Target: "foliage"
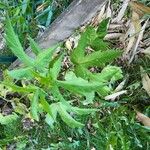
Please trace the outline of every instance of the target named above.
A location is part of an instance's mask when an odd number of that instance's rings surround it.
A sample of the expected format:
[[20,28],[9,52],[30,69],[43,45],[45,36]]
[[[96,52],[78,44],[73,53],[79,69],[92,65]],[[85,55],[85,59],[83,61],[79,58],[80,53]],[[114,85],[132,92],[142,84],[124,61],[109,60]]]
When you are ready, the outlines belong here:
[[[7,20],[7,15],[10,17],[11,21],[16,33],[19,35],[19,39],[24,49],[28,47],[29,45],[28,38],[29,36],[35,39],[38,35],[42,35],[41,34],[45,29],[45,28],[49,26],[60,13],[70,4],[72,0],[65,0],[61,1],[53,0],[22,0],[18,1],[12,0],[14,1],[6,0],[2,0],[0,3],[0,31],[2,32],[4,27]],[[9,64],[14,61],[17,57],[11,56],[12,54],[9,49],[9,47],[5,47],[3,51],[0,54],[0,63],[3,64]]]
[[[121,69],[118,67],[112,66],[108,66],[101,71],[101,73],[94,73],[94,74],[89,71],[89,68],[95,67],[99,67],[101,68],[119,56],[120,56],[121,52],[122,51],[117,50],[113,50],[109,48],[108,43],[103,40],[103,39],[107,33],[107,26],[109,19],[107,19],[102,21],[97,29],[97,30],[89,26],[84,33],[82,33],[77,47],[73,51],[71,55],[71,60],[75,65],[75,71],[76,75],[83,78],[84,79],[90,80],[92,82],[97,82],[108,83],[109,81],[113,81],[112,78],[116,78],[114,81],[121,79],[122,77],[121,73],[122,73]],[[101,96],[105,96],[109,94],[111,90],[109,87],[110,87],[110,83],[109,85],[104,86],[99,89],[97,89],[97,91]],[[86,47],[87,49],[89,45],[93,50],[94,51],[89,54],[86,54]]]
[[[47,49],[43,51],[39,48],[37,44],[30,37],[29,40],[33,51],[36,55],[37,58],[33,59],[26,55],[20,42],[13,29],[9,17],[6,26],[6,40],[7,44],[15,55],[21,60],[25,67],[16,70],[8,71],[8,75],[14,79],[18,80],[22,80],[22,86],[19,86],[8,80],[2,82],[3,85],[9,87],[12,91],[16,92],[20,92],[26,95],[26,96],[30,101],[31,104],[30,111],[32,118],[39,122],[39,114],[46,113],[46,122],[50,124],[53,128],[53,124],[57,121],[58,114],[64,122],[69,126],[74,128],[77,127],[82,127],[85,125],[75,120],[74,119],[75,115],[83,115],[91,113],[96,111],[96,109],[87,109],[75,107],[71,105],[70,99],[65,99],[61,92],[61,89],[69,91],[77,95],[86,96],[86,103],[90,103],[93,102],[95,92],[103,88],[112,77],[115,78],[117,77],[115,73],[119,74],[120,77],[115,80],[118,80],[121,76],[121,71],[117,71],[118,67],[114,68],[114,72],[111,74],[106,73],[104,69],[100,75],[101,80],[97,81],[89,82],[88,80],[77,77],[72,71],[68,71],[65,76],[64,80],[58,80],[63,55],[61,54],[57,56],[57,58],[53,57],[54,51],[60,45],[57,45],[52,48]],[[81,41],[78,46],[85,45],[84,41],[86,41],[87,36],[83,36],[86,38],[81,37]],[[89,65],[93,65],[95,58],[94,56],[92,62],[88,61],[92,58],[87,57],[87,61]],[[37,84],[32,84],[32,79],[36,79]],[[119,52],[117,52],[113,57],[117,57]],[[101,62],[103,63],[108,61],[102,59]],[[114,52],[107,52],[108,56]],[[105,85],[102,81],[106,80]],[[54,99],[49,98],[51,95]],[[73,50],[75,51],[74,56],[77,50]],[[83,56],[80,53],[79,56]],[[74,115],[70,115],[71,112]],[[90,31],[93,30],[91,27]],[[96,76],[91,73],[94,77]],[[106,76],[102,74],[107,74]],[[30,82],[27,84],[26,82]],[[81,49],[78,50],[81,51]],[[109,68],[112,69],[112,67]]]
[[[120,50],[111,49],[108,42],[103,39],[107,32],[107,26],[109,19],[104,20],[96,30],[90,26],[83,32],[76,48],[71,53],[70,59],[72,63],[72,67],[64,71],[63,64],[63,59],[66,54],[64,51],[60,51],[60,54],[56,53],[57,49],[63,49],[62,44],[58,44],[53,47],[43,50],[38,45],[30,36],[28,39],[32,50],[35,55],[34,59],[30,57],[24,52],[24,49],[18,37],[13,29],[12,24],[9,18],[7,18],[6,29],[6,41],[8,46],[16,56],[20,59],[23,64],[20,68],[4,72],[4,80],[0,84],[0,100],[10,104],[13,110],[13,113],[9,115],[0,114],[0,147],[4,148],[15,147],[16,150],[23,149],[63,149],[67,150],[74,149],[104,149],[108,150],[113,149],[118,149],[126,150],[131,149],[135,150],[140,149],[149,149],[149,128],[141,125],[135,121],[135,111],[139,108],[135,102],[141,103],[143,112],[149,114],[149,105],[146,110],[143,107],[144,101],[139,101],[139,99],[147,97],[146,92],[144,94],[140,84],[141,77],[140,68],[128,68],[127,72],[130,72],[130,86],[127,87],[129,94],[122,96],[120,100],[115,102],[109,102],[104,100],[104,97],[109,94],[113,93],[118,81],[123,78],[122,68],[113,65],[112,61],[116,59],[121,54]],[[133,70],[137,72],[137,74],[133,74]],[[140,76],[137,81],[138,74]]]

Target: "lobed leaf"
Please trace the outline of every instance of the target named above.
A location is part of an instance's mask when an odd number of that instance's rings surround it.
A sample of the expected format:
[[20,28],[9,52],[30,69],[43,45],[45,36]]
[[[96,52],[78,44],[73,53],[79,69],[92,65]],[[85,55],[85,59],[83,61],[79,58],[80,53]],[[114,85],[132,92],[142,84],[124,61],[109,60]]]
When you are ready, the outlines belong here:
[[81,34],[81,37],[79,41],[78,45],[72,53],[71,56],[71,61],[74,63],[79,63],[82,58],[84,57],[85,53],[85,48],[90,44],[92,40],[96,38],[97,34],[96,36],[96,32],[94,28],[90,26],[89,26],[84,33]]
[[104,65],[104,64],[112,61],[116,58],[121,55],[121,52],[116,50],[108,50],[106,51],[102,51],[104,52],[99,51],[93,52],[93,53],[86,56],[80,61],[80,65],[82,65],[86,67],[100,66]]
[[15,79],[19,80],[22,79],[29,79],[29,80],[33,78],[34,77],[32,73],[33,68],[32,67],[28,67],[26,68],[20,69],[9,71],[8,70],[8,75]]
[[52,58],[52,57],[54,50],[59,46],[57,45],[52,48],[50,48],[40,52],[37,56],[34,62],[34,67],[38,69],[38,70],[42,70],[45,69],[46,66],[48,66],[48,64]]
[[6,27],[5,26],[6,37],[5,35],[6,42],[9,47],[12,51],[21,61],[22,62],[26,65],[31,67],[32,65],[33,67],[33,60],[27,55],[26,55],[20,42],[18,37],[15,33],[12,26],[9,18],[7,18]]

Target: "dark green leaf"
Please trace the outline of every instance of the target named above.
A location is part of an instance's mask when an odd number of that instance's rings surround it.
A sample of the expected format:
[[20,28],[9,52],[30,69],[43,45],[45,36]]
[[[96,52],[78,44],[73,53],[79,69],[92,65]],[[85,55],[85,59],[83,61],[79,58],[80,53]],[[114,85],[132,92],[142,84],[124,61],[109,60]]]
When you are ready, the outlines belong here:
[[99,26],[97,30],[98,37],[102,39],[106,36],[107,32],[107,27],[109,20],[109,18],[108,18],[104,20],[99,24]]

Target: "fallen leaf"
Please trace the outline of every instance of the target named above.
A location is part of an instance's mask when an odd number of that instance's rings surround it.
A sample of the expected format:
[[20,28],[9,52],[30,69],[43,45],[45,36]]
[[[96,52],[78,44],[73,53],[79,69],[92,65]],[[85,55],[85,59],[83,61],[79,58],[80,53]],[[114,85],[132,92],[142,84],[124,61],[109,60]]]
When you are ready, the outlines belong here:
[[125,14],[125,12],[127,8],[128,4],[130,0],[125,0],[123,3],[121,8],[117,16],[115,17],[117,18],[113,18],[115,19],[111,22],[117,22],[121,21],[121,20]]
[[125,90],[123,90],[112,94],[105,97],[105,100],[109,100],[113,101],[118,97],[121,95],[126,94],[128,92]]
[[150,118],[143,114],[139,112],[138,111],[136,116],[137,120],[144,124],[144,126],[146,126],[150,127]]
[[146,91],[149,96],[150,96],[150,79],[147,73],[144,73],[144,69],[141,67],[140,66],[142,80],[143,87]]
[[135,45],[134,45],[133,49],[130,60],[129,59],[129,63],[130,65],[133,60],[137,52],[138,47],[140,42],[143,38],[144,32],[148,23],[148,19],[147,19],[141,29],[141,30],[138,35]]
[[148,56],[150,56],[150,47],[147,48],[141,52]]
[[150,7],[146,6],[143,4],[137,1],[130,1],[130,3],[129,3],[133,11],[137,13],[140,17],[143,17],[143,15],[148,14],[150,14]]
[[69,50],[73,49],[72,48],[72,42],[68,39],[65,44],[65,47]]

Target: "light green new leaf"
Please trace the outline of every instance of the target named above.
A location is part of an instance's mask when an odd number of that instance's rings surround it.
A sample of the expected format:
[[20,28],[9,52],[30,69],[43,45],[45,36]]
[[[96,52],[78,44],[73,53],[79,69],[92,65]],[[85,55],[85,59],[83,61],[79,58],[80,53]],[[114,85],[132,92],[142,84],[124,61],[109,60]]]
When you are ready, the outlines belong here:
[[5,116],[3,116],[0,112],[0,124],[5,125],[10,125],[11,122],[16,121],[18,117],[17,114],[13,114]]
[[66,124],[72,128],[77,128],[75,127],[79,128],[84,126],[85,125],[81,123],[72,118],[66,110],[64,106],[61,104],[59,104],[58,107],[58,112],[61,117],[61,118]]
[[31,100],[31,114],[34,120],[35,119],[37,121],[39,121],[38,108],[39,110],[39,93],[40,95],[39,89],[37,89],[34,94]]
[[7,21],[5,29],[6,35],[5,37],[6,41],[7,44],[12,51],[21,61],[22,62],[26,65],[31,67],[32,65],[33,67],[33,60],[27,55],[26,55],[20,42],[18,37],[15,33],[12,26],[9,18],[7,18]]
[[22,79],[29,79],[29,80],[33,78],[34,77],[32,73],[33,68],[32,67],[28,67],[26,68],[20,69],[9,71],[8,70],[8,75],[15,79],[19,80]]
[[40,51],[41,53],[41,50],[37,43],[30,37],[27,39],[29,40],[32,51],[37,55],[39,54]]
[[103,86],[103,84],[96,82],[91,83],[86,80],[85,80],[81,78],[77,78],[73,72],[70,72],[66,74],[65,79],[67,81],[61,81],[57,80],[58,87],[59,86],[61,86],[63,88],[76,93],[83,95],[85,95],[90,92],[97,91],[95,90]]
[[87,67],[100,66],[104,65],[104,64],[112,61],[116,58],[121,55],[121,51],[113,50],[108,50],[106,51],[102,51],[104,52],[98,51],[94,52],[84,57],[85,58],[81,60],[80,63],[81,64]]
[[82,58],[84,57],[85,53],[85,48],[90,44],[92,40],[96,38],[97,34],[96,36],[96,32],[94,28],[90,26],[89,26],[84,33],[81,34],[81,37],[78,44],[77,48],[74,48],[76,49],[72,52],[71,57],[71,61],[74,63],[79,63]]
[[34,67],[41,71],[42,70],[46,68],[44,67],[47,67],[52,58],[52,57],[54,50],[59,46],[57,45],[52,48],[50,48],[40,52],[37,56],[34,62]]

